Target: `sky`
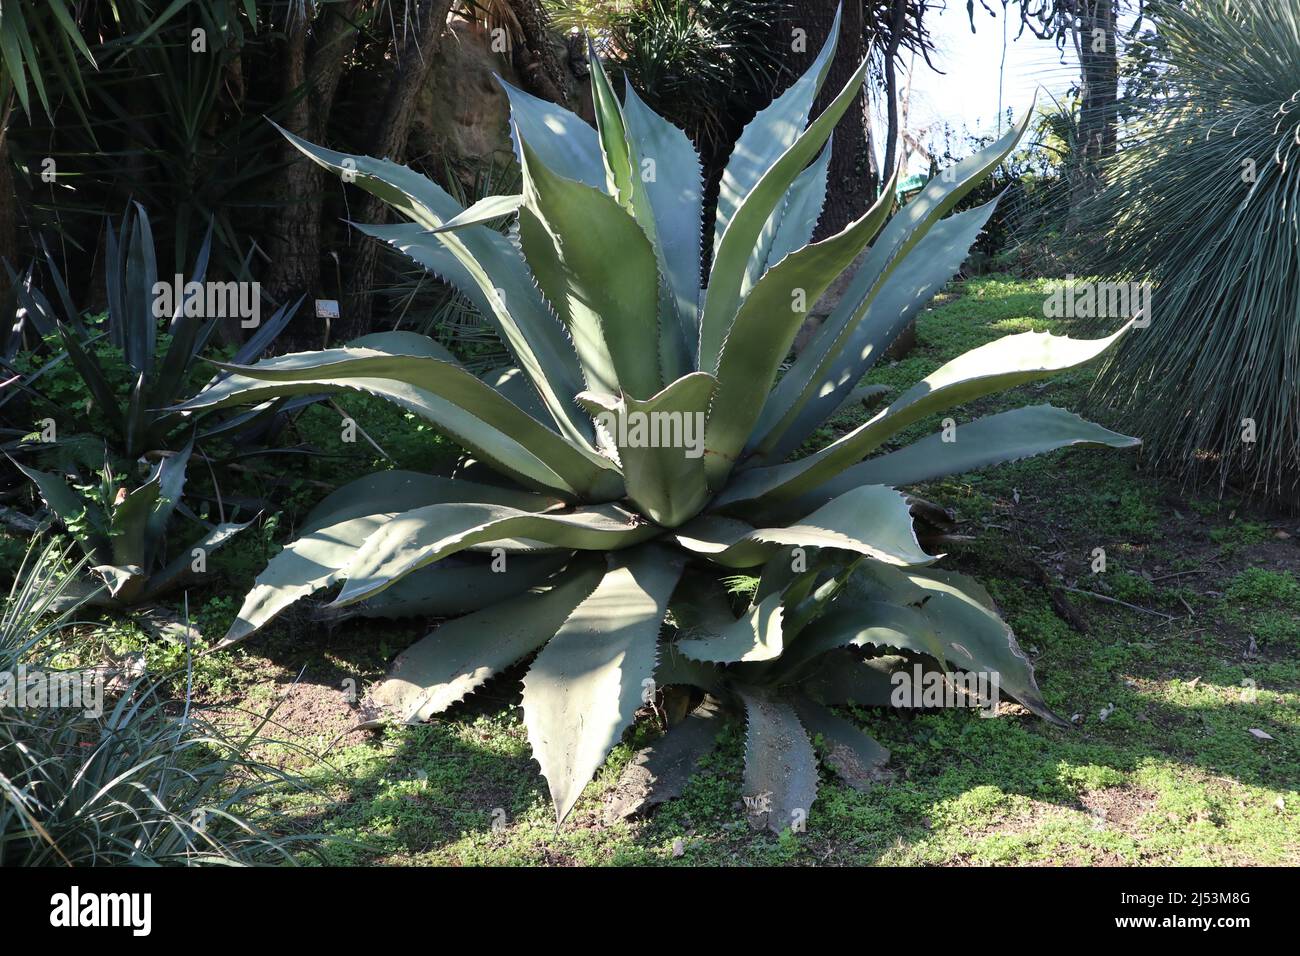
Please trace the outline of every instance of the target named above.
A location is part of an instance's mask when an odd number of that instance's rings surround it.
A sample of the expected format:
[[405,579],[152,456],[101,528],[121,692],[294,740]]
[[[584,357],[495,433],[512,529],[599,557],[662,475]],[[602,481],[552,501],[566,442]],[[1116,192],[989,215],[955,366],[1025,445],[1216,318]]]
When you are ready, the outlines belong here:
[[[928,11],[926,22],[936,48],[930,59],[944,74],[935,73],[919,55],[913,60],[907,126],[923,143],[932,140],[941,145],[943,123],[951,125],[960,137],[963,123],[974,133],[997,133],[1000,74],[1003,111],[1009,106],[1018,118],[1028,109],[1038,85],[1060,98],[1077,75],[1077,59],[1067,46],[1065,61],[1051,40],[1041,40],[1026,31],[1018,40],[1019,16],[1016,5],[1009,7],[1010,19],[1006,21],[1005,72],[1002,68],[1004,22],[1000,3],[989,3],[999,14],[994,20],[976,3],[975,20],[976,32],[972,34],[964,0],[947,0],[946,9]],[[876,141],[883,144],[885,137],[884,103],[877,103]],[[914,155],[908,172],[926,172],[927,163]]]

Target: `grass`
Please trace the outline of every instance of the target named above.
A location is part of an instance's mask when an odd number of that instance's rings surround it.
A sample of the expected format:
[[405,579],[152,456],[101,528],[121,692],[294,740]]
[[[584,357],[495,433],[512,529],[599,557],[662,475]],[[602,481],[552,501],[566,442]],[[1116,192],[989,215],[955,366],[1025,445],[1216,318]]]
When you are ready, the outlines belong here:
[[[312,828],[346,838],[324,850],[334,863],[450,865],[758,864],[1300,864],[1300,553],[1296,524],[1255,512],[1241,503],[1199,498],[1139,470],[1137,454],[1111,451],[1066,450],[915,489],[959,515],[959,531],[975,539],[944,562],[985,582],[1031,657],[1047,702],[1074,725],[1058,729],[1014,707],[991,721],[965,711],[914,713],[844,712],[892,750],[893,779],[863,794],[840,783],[827,770],[806,833],[778,838],[748,829],[741,802],[742,736],[732,726],[681,797],[642,821],[606,823],[601,801],[637,748],[658,735],[658,718],[647,711],[611,757],[564,828],[558,830],[518,712],[519,672],[502,674],[443,720],[373,736],[350,730],[355,690],[379,676],[390,657],[425,633],[419,622],[350,621],[331,629],[296,612],[239,648],[209,658],[227,672],[205,675],[210,692],[262,713],[277,701],[280,731],[326,754],[326,765],[306,761],[291,747],[265,755],[313,778],[317,792],[280,795],[278,807]],[[991,277],[958,286],[918,320],[918,348],[902,360],[874,370],[868,380],[903,388],[959,353],[1002,335],[1031,329],[1083,333],[1041,317],[1047,284]],[[220,636],[269,539],[250,538],[245,552],[231,549],[221,589],[197,598],[198,625],[209,642]],[[1016,405],[1047,402],[1080,411],[1092,378],[1086,369],[949,412],[960,422]],[[430,436],[404,437],[396,420],[370,432],[395,458],[430,456]],[[1059,592],[1086,628],[1082,632],[1062,617],[1043,584],[1043,575],[1074,590]],[[337,414],[320,412],[318,444],[338,433]],[[939,428],[940,415],[913,425],[900,441],[911,441]],[[368,466],[369,448],[355,451],[339,481]],[[827,426],[833,435],[857,423],[850,412]],[[1105,571],[1093,572],[1098,548],[1105,552]]]

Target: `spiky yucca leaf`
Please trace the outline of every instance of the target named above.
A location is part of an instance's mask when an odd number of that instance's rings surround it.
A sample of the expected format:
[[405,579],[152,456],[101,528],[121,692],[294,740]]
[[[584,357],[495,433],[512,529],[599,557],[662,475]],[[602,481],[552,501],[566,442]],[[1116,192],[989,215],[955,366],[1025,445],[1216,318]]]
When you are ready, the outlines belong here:
[[[818,778],[812,738],[826,746],[827,763],[861,782],[886,758],[884,750],[817,705],[876,698],[881,672],[849,654],[898,650],[926,655],[934,670],[977,665],[1006,670],[1004,685],[1039,713],[1049,713],[1010,631],[967,585],[926,568],[938,559],[916,541],[908,498],[891,486],[1079,443],[1124,447],[1135,441],[1050,408],[966,425],[974,439],[882,456],[878,481],[856,480],[866,455],[925,414],[1090,360],[1114,341],[1079,342],[1036,335],[1008,337],[950,363],[823,452],[783,465],[784,450],[840,407],[905,321],[954,273],[992,208],[942,217],[1017,144],[1020,128],[935,181],[891,220],[886,200],[834,237],[809,245],[825,184],[831,128],[860,92],[865,64],[811,123],[807,120],[835,46],[833,36],[808,74],[752,122],[727,169],[711,241],[699,234],[699,164],[684,137],[629,92],[620,104],[596,62],[592,73],[598,130],[551,104],[509,88],[514,139],[524,173],[523,196],[490,198],[465,211],[429,180],[393,163],[341,154],[289,137],[307,157],[388,201],[413,223],[361,229],[402,249],[466,294],[499,330],[517,365],[478,382],[446,356],[430,356],[411,340],[281,357],[244,368],[182,408],[220,406],[308,389],[360,388],[423,414],[517,490],[506,492],[459,480],[438,484],[433,502],[404,501],[363,479],[321,506],[302,538],[267,568],[227,638],[241,640],[309,591],[341,583],[337,607],[360,602],[382,613],[386,594],[415,577],[440,594],[438,569],[449,561],[503,576],[518,559],[545,560],[492,589],[493,601],[442,625],[402,654],[370,695],[371,719],[424,720],[453,704],[492,674],[536,652],[524,684],[525,724],[561,821],[638,709],[665,684],[693,684],[719,695],[718,707],[746,713],[750,731],[748,782],[756,817],[777,829],[811,806]],[[781,365],[812,301],[866,248],[865,264],[817,342],[777,385]],[[732,608],[719,584],[732,569],[753,569],[759,584],[749,609]],[[483,223],[512,209],[518,212],[518,248]],[[699,251],[706,240],[715,248],[708,283],[701,289]],[[473,552],[490,552],[494,564],[474,564]]]

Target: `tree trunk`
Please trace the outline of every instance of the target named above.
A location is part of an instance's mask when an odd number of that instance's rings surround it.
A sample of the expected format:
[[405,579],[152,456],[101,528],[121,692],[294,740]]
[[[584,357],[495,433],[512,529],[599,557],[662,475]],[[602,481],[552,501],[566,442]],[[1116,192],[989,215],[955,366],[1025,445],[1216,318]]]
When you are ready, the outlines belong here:
[[[387,85],[388,92],[367,141],[367,152],[399,163],[403,159],[418,92],[427,79],[432,63],[437,55],[452,0],[407,0],[407,8],[416,7],[412,21],[415,26],[404,35],[393,38],[394,45],[401,48],[393,58]],[[339,327],[340,338],[353,337],[368,330],[373,307],[371,291],[379,250],[377,241],[369,240],[354,246],[346,273],[347,279],[346,297]],[[354,208],[354,219],[361,222],[382,222],[387,208],[383,201],[367,193]]]
[[1116,152],[1118,80],[1115,0],[1080,0],[1078,38],[1082,85],[1078,132],[1079,161],[1071,191],[1072,211],[1097,192],[1101,186],[1102,162]]
[[890,179],[896,165],[900,133],[900,124],[896,69],[896,60],[905,21],[908,0],[894,0],[890,29],[890,36],[885,58],[885,79],[888,115],[887,139],[880,176],[882,185]]
[[[282,146],[287,164],[273,193],[281,204],[267,230],[267,250],[270,261],[260,281],[264,292],[278,305],[303,294],[313,296],[320,291],[322,207],[325,179],[324,171],[287,142]],[[310,24],[305,16],[296,16],[288,26],[283,59],[284,91],[295,98],[280,123],[287,129],[315,143],[323,139],[346,58],[355,47],[357,32],[352,22],[360,3],[354,0],[341,11],[330,5],[323,6],[322,22],[316,25],[314,42],[308,42]],[[299,314],[292,325],[295,330],[307,330],[314,322],[311,311]],[[303,345],[320,343],[291,333],[285,341]]]
[[535,95],[563,105],[571,109],[575,84],[572,77],[562,63],[552,39],[549,16],[539,0],[507,0],[523,35],[523,43],[515,45],[512,51],[513,64],[525,87]]

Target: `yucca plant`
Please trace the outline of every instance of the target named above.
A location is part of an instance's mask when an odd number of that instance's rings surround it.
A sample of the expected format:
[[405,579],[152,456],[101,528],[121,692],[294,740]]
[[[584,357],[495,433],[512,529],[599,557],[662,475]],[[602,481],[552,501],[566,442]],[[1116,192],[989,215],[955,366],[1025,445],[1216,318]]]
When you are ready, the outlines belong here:
[[[75,628],[84,597],[77,597],[81,562],[73,563],[70,552],[51,544],[30,549],[9,592],[0,600],[0,703],[0,866],[85,866],[294,864],[302,852],[320,859],[319,837],[283,833],[289,823],[261,803],[272,791],[303,787],[302,781],[252,757],[251,750],[272,742],[262,736],[270,716],[250,732],[235,737],[221,730],[188,699],[174,702],[163,693],[166,680],[105,668],[69,668],[69,659],[76,659]],[[62,706],[17,699],[16,682],[48,680],[51,673],[86,688],[77,696],[65,692]]]
[[1166,5],[1157,22],[1161,43],[1159,88],[1129,104],[1133,114],[1129,139],[1106,171],[1108,185],[1081,215],[1084,237],[1096,240],[1092,268],[1101,273],[1154,283],[1155,308],[1150,327],[1131,337],[1101,372],[1100,390],[1149,441],[1151,459],[1157,466],[1187,477],[1214,481],[1221,491],[1229,481],[1294,508],[1300,488],[1300,232],[1294,209],[1300,182],[1300,121],[1300,7],[1258,0],[1198,0],[1182,5]]
[[[1076,444],[1127,446],[1137,443],[1049,405],[1007,412],[962,425],[953,444],[938,434],[897,452],[862,460],[902,429],[935,411],[1088,361],[1116,338],[1082,342],[1030,332],[990,343],[943,366],[860,426],[812,454],[785,461],[850,394],[881,353],[959,266],[995,204],[944,219],[945,213],[1014,147],[1023,127],[939,177],[889,222],[887,197],[837,236],[809,245],[824,193],[830,131],[864,82],[865,62],[824,113],[804,127],[833,55],[834,34],[810,70],[747,127],[722,179],[707,288],[700,289],[701,191],[698,159],[683,133],[646,108],[631,88],[620,105],[600,68],[592,70],[598,127],[509,87],[523,195],[487,198],[464,211],[432,182],[401,166],[292,140],[308,157],[388,201],[412,223],[358,228],[399,248],[469,296],[509,347],[518,368],[491,384],[474,377],[431,341],[406,333],[374,334],[343,348],[282,356],[244,367],[180,407],[195,411],[320,390],[355,389],[387,398],[429,420],[463,446],[471,459],[454,479],[393,471],[365,478],[331,494],[259,577],[224,642],[241,641],[301,596],[342,583],[335,606],[364,603],[367,613],[459,614],[403,653],[369,699],[381,718],[420,722],[449,707],[506,666],[536,653],[522,690],[528,735],[562,821],[652,689],[677,680],[660,663],[688,659],[719,673],[791,652],[852,576],[877,571],[884,598],[864,605],[840,635],[846,645],[879,614],[914,623],[863,640],[1005,671],[1001,684],[1039,714],[1050,714],[1007,627],[968,629],[954,617],[931,623],[905,611],[914,596],[923,569],[938,560],[917,544],[907,498],[892,487]],[[739,617],[712,615],[683,643],[662,643],[665,620],[689,621],[695,585],[761,566],[764,597]],[[817,296],[869,245],[871,250],[818,337],[776,383],[795,335]],[[751,785],[775,792],[787,784],[778,761],[751,766]],[[945,578],[966,605],[978,587],[956,575]],[[517,212],[512,238],[482,225]],[[784,697],[769,704],[794,729],[799,722]]]

